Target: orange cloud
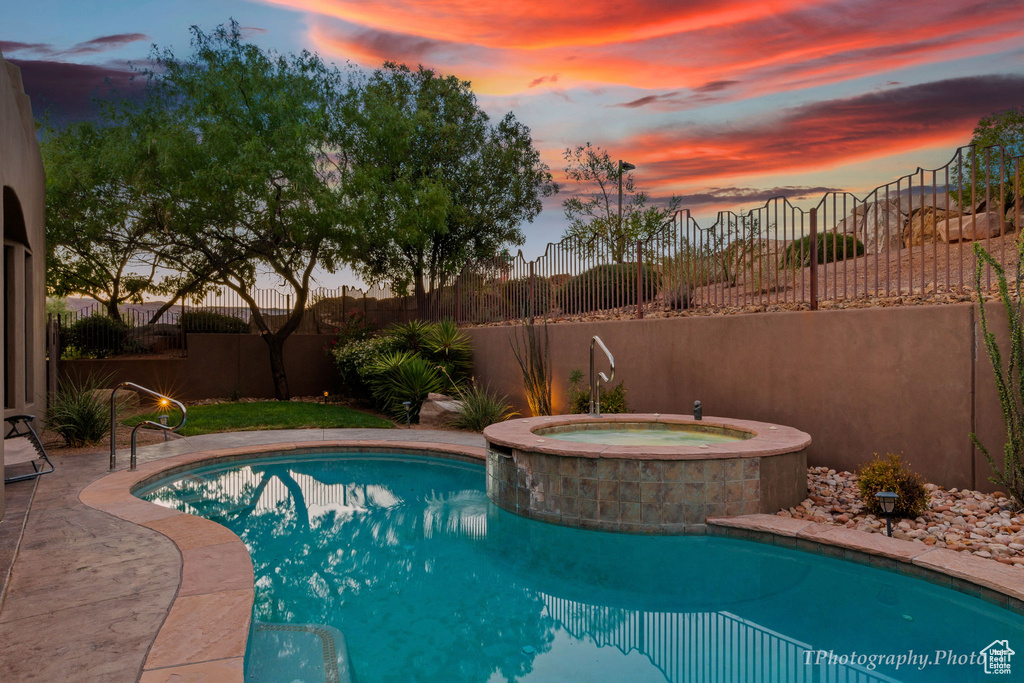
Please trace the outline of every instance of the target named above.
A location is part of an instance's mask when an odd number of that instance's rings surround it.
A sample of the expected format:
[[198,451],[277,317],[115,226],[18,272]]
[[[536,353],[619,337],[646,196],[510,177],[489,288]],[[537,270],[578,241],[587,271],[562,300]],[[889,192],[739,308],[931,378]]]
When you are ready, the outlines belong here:
[[[428,64],[472,81],[478,91],[490,94],[523,93],[540,79],[558,73],[560,87],[588,84],[613,84],[674,93],[669,99],[655,93],[647,104],[669,109],[818,85],[906,67],[1006,51],[1024,41],[1024,3],[936,3],[869,0],[839,9],[818,0],[789,0],[773,3],[742,1],[681,3],[676,0],[577,3],[566,5],[528,0],[516,3],[461,0],[264,0],[311,13],[310,33],[317,50],[370,65],[389,60]],[[703,89],[713,83],[730,83],[718,91]]]
[[982,76],[951,79],[886,90],[848,98],[817,102],[783,111],[769,120],[748,121],[732,126],[706,126],[664,130],[640,134],[617,144],[617,148],[629,150],[630,159],[643,166],[645,182],[662,189],[693,181],[797,172],[809,172],[866,159],[883,157],[930,146],[954,147],[966,143],[977,120],[983,115],[1016,106],[1024,86],[1024,75],[1016,76]]

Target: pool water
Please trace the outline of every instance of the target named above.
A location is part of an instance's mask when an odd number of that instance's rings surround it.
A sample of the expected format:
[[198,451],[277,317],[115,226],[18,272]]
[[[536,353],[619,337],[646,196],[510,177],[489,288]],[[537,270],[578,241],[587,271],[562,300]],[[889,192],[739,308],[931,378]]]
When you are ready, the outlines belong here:
[[679,429],[586,429],[548,434],[543,434],[544,438],[584,443],[614,445],[664,446],[695,446],[742,441],[743,438],[730,435]]
[[[247,681],[299,681],[332,680],[436,682],[535,681],[963,681],[984,679],[981,663],[894,668],[898,655],[971,654],[1000,639],[1019,651],[1024,645],[1024,617],[946,588],[878,569],[764,544],[712,537],[659,537],[593,532],[530,521],[494,507],[484,495],[484,466],[424,457],[374,454],[316,455],[293,458],[263,459],[195,470],[158,482],[138,494],[146,499],[218,521],[236,532],[249,548],[256,573],[255,629],[247,659]],[[892,655],[892,663],[874,667],[829,660],[814,650],[832,651],[834,655]],[[333,633],[338,641],[329,658],[319,636]],[[343,660],[335,671],[332,658]]]

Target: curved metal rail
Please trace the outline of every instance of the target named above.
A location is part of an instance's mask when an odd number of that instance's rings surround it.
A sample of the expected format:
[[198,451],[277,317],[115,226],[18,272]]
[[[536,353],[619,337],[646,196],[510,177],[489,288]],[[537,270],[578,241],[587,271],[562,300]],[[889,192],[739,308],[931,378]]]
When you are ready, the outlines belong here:
[[109,469],[113,470],[116,466],[116,400],[117,392],[123,388],[129,388],[160,399],[160,405],[165,406],[171,404],[180,409],[181,419],[177,425],[170,426],[148,420],[140,423],[133,428],[131,435],[131,446],[130,469],[135,471],[137,463],[137,431],[144,427],[151,427],[163,430],[167,432],[177,432],[187,421],[187,409],[181,402],[147,388],[131,382],[122,382],[115,387],[111,395],[110,414],[111,418],[110,431],[110,460]]
[[[609,383],[614,379],[615,373],[615,363],[614,358],[604,343],[597,335],[592,337],[590,344],[590,395],[589,412],[600,417],[600,390],[597,382],[598,376],[604,383]],[[595,361],[595,342],[600,347],[609,360],[611,373],[608,377],[602,372],[595,373],[596,368]]]

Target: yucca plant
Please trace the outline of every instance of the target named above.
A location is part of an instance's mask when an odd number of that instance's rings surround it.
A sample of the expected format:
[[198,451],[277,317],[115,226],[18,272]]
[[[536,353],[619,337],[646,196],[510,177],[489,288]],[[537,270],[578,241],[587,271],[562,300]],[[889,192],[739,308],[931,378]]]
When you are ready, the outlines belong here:
[[467,390],[459,392],[459,397],[462,403],[459,413],[452,420],[452,425],[458,428],[476,432],[481,432],[489,425],[506,420],[518,415],[508,401],[508,396],[492,394],[488,388],[481,387],[475,384]]
[[457,390],[465,384],[472,374],[472,348],[471,339],[449,318],[438,323],[427,333],[424,343],[425,352],[429,359],[439,365],[452,380],[453,390]]
[[50,408],[45,412],[47,427],[61,436],[69,447],[80,447],[97,443],[109,433],[110,425],[109,405],[101,398],[97,391],[110,381],[105,377],[89,377],[79,382],[66,377],[59,380],[57,392],[50,396]]
[[394,340],[397,348],[414,352],[420,352],[426,349],[428,340],[437,326],[433,323],[416,319],[403,323],[394,323],[385,328],[384,335]]
[[402,403],[409,401],[409,417],[412,422],[417,422],[421,405],[429,393],[441,391],[445,385],[443,373],[434,365],[419,355],[409,351],[385,352],[371,364],[371,390],[379,408],[399,420],[405,419],[406,408]]

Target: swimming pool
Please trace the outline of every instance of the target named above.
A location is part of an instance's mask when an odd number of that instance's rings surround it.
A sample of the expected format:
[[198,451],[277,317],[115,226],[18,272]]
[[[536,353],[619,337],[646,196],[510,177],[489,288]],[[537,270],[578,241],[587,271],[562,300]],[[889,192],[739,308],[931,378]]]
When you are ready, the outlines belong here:
[[[979,662],[925,668],[858,665],[856,656],[977,652],[998,640],[1024,644],[1024,617],[957,592],[886,571],[762,544],[712,537],[657,537],[595,532],[539,523],[502,511],[486,500],[483,465],[416,456],[318,454],[227,463],[193,470],[156,482],[138,493],[142,498],[215,520],[236,532],[250,550],[256,575],[255,627],[246,669],[248,680],[337,680],[345,680],[347,666],[360,681],[577,681],[804,680],[915,681],[974,680],[983,677]],[[831,663],[819,650],[841,657],[855,654],[854,663]]]

